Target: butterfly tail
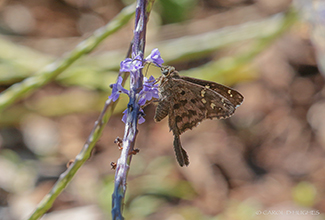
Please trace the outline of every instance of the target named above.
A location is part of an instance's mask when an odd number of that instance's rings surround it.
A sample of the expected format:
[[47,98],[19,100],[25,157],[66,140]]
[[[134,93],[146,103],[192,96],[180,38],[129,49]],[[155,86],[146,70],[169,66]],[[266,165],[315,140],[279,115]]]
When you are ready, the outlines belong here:
[[185,150],[183,149],[181,144],[179,135],[174,135],[174,148],[177,160],[180,166],[183,167],[184,165],[188,166],[189,165],[189,161],[188,156]]

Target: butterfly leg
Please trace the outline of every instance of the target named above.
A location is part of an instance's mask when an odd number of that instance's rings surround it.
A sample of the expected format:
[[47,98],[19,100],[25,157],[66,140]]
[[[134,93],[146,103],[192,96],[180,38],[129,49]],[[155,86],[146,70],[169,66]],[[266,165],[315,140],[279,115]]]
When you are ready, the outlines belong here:
[[161,81],[162,77],[161,75],[160,78],[159,76],[157,80],[156,78],[156,83],[155,81],[154,85]]
[[188,166],[189,165],[189,161],[188,156],[186,152],[182,147],[180,140],[180,136],[176,134],[174,134],[174,149],[176,156],[178,162],[181,167],[185,166],[184,165]]

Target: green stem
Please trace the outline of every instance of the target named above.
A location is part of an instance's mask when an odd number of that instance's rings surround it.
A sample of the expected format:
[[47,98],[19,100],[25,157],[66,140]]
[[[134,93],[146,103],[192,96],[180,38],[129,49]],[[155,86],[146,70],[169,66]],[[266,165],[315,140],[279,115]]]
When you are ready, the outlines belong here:
[[[59,178],[51,190],[42,200],[38,205],[35,210],[27,220],[34,220],[38,219],[51,208],[55,200],[61,192],[62,192],[78,170],[89,158],[94,147],[96,143],[101,136],[104,128],[113,112],[117,102],[112,102],[112,100],[108,99],[105,104],[105,105],[88,138],[80,153],[78,154],[73,162],[65,172],[61,174]],[[83,52],[89,52],[93,49],[105,38],[102,31],[98,31],[94,33],[93,37],[96,40],[93,42],[87,40],[82,44],[86,44],[88,49]],[[128,75],[129,74],[125,74],[124,77],[123,84],[124,84]],[[124,9],[121,13],[125,12],[126,9],[130,10],[132,7],[129,6],[128,8]],[[115,26],[117,26],[117,22],[113,27],[109,28],[112,32]],[[72,52],[70,57],[73,57],[74,52]],[[129,11],[128,15],[132,15],[131,11]],[[120,14],[116,17],[118,17],[122,14]],[[108,36],[109,34],[104,35]]]
[[94,127],[87,141],[81,151],[76,157],[74,161],[65,172],[61,174],[59,178],[51,190],[42,200],[38,205],[36,209],[28,219],[29,220],[34,220],[38,219],[48,210],[52,207],[53,203],[58,196],[64,189],[71,180],[80,167],[87,161],[90,156],[93,149],[96,143],[100,137],[104,128],[112,113],[117,102],[114,103],[108,100],[101,114],[96,122]]
[[[87,140],[80,153],[76,157],[74,161],[65,172],[61,174],[59,178],[51,190],[42,200],[38,205],[35,210],[27,220],[36,220],[39,218],[47,211],[52,207],[53,203],[60,193],[64,190],[67,185],[72,179],[75,174],[82,165],[88,160],[95,145],[99,138],[101,137],[102,133],[118,102],[119,101],[113,102],[109,98],[105,103],[105,105],[94,126]],[[125,83],[129,75],[127,73],[122,76],[123,78],[122,87]],[[127,54],[127,58],[128,56],[131,54]]]
[[118,30],[126,24],[130,20],[134,13],[134,4],[125,8],[111,21],[104,27],[99,29],[95,31],[93,35],[81,43],[73,50],[69,54],[58,60],[48,65],[43,69],[38,72],[33,76],[27,78],[21,82],[15,84],[10,87],[4,91],[0,95],[0,113],[6,108],[16,101],[31,93],[37,89],[45,85],[56,77],[70,66],[83,55],[88,53],[98,46],[98,44],[104,40],[104,39]]

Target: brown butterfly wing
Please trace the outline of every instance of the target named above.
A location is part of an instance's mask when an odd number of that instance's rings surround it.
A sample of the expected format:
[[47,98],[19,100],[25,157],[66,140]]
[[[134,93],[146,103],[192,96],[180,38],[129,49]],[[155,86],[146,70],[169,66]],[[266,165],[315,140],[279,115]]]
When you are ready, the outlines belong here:
[[243,95],[242,95],[237,91],[229,87],[210,81],[203,80],[189,77],[184,76],[180,76],[180,78],[188,82],[189,82],[200,85],[204,87],[207,87],[221,95],[227,99],[236,107],[240,106],[242,103],[244,99]]
[[[169,121],[169,126],[174,135],[174,148],[177,160],[180,166],[187,165],[190,163],[186,152],[182,147],[179,136],[187,130],[191,129],[197,125],[198,123],[207,118],[226,118],[232,115],[235,110],[235,106],[222,96],[216,92],[196,84],[179,79],[169,79],[174,81],[172,83],[173,87],[168,88],[172,91],[164,91],[170,95],[166,97],[161,107],[169,105],[168,109]],[[159,115],[165,115],[158,113],[164,111],[159,110],[156,114],[159,120]]]
[[175,85],[173,88],[173,92],[168,101],[170,105],[169,110],[169,125],[174,134],[178,134],[179,135],[195,126],[205,118],[206,114],[206,108],[204,103],[200,102],[199,98],[192,89],[192,88],[185,84],[181,81],[175,80],[173,79]]
[[216,118],[221,119],[230,117],[235,111],[236,106],[231,103],[228,99],[216,92],[212,90],[197,84],[179,79],[173,79],[175,85],[173,94],[179,94],[170,97],[170,107],[171,111],[169,115],[172,121],[169,123],[175,124],[180,134],[184,132],[189,129],[191,129],[204,119],[209,118]]
[[159,102],[155,112],[154,120],[157,122],[158,122],[165,118],[168,114],[170,107],[169,102],[165,99],[161,99],[163,100],[159,100]]
[[175,70],[172,76],[168,77],[160,85],[160,98],[158,106],[156,110],[155,121],[160,121],[168,115],[170,131],[172,129],[174,136],[174,148],[178,162],[181,166],[189,164],[187,153],[182,147],[180,140],[180,135],[187,130],[191,129],[197,125],[203,120],[207,118],[216,118],[221,119],[230,117],[235,111],[236,107],[242,103],[243,97],[239,92],[223,85],[212,82],[181,76],[181,78]]
[[179,79],[169,79],[171,81],[168,88],[164,90],[161,95],[161,99],[156,110],[155,118],[156,122],[161,120],[169,114],[169,127],[174,133],[179,135],[189,129],[191,129],[204,119],[209,118],[216,118],[220,119],[229,117],[234,113],[236,106],[230,102],[227,98],[212,90],[197,84]]

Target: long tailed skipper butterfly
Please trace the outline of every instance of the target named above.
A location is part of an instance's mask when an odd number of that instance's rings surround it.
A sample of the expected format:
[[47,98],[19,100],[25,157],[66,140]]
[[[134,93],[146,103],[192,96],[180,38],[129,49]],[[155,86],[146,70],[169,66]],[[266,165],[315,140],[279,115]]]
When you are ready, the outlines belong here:
[[172,130],[174,137],[174,142],[173,142],[177,160],[180,166],[189,165],[188,155],[181,145],[180,138],[181,134],[197,125],[203,120],[209,118],[225,119],[233,115],[237,107],[240,106],[244,98],[239,92],[226,86],[217,83],[179,75],[175,68],[171,66],[162,67],[162,75],[159,87],[159,101],[154,118],[157,123],[168,115],[169,124],[170,130]]

